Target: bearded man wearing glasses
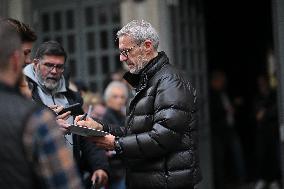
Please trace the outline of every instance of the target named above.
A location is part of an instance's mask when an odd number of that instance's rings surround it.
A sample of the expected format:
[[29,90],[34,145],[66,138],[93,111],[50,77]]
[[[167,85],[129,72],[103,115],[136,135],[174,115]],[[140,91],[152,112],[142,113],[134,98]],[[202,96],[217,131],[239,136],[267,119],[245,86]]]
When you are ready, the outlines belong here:
[[[67,58],[67,54],[63,48],[58,42],[53,41],[49,41],[41,44],[37,50],[32,64],[29,65],[24,68],[24,73],[26,76],[32,91],[32,99],[42,105],[47,106],[52,109],[56,113],[58,113],[66,106],[78,103],[82,105],[83,101],[79,93],[77,93],[69,89],[67,80],[64,76],[65,63]],[[59,124],[64,136],[66,144],[72,151],[80,172],[84,178],[84,183],[86,184],[86,188],[90,188],[91,183],[95,183],[99,186],[105,185],[108,179],[107,170],[108,172],[108,161],[104,151],[96,146],[95,144],[88,141],[84,138],[77,135],[68,133],[68,128],[74,121],[74,117],[79,114],[83,114],[82,108],[78,108],[81,109],[74,114],[69,111],[57,116],[57,123]]]

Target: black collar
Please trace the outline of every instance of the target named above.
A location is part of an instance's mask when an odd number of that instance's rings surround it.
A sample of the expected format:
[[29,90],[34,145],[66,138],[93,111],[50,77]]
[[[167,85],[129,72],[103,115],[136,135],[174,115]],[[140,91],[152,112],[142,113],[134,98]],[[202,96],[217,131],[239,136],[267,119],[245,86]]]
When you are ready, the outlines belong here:
[[141,81],[143,83],[147,81],[148,81],[148,79],[152,78],[155,73],[159,70],[167,63],[169,63],[169,62],[168,58],[164,52],[159,52],[157,56],[151,60],[150,61],[138,74],[133,74],[129,72],[126,72],[123,78],[132,86],[137,89],[138,87],[139,89],[141,85]]
[[13,87],[6,84],[0,81],[0,91],[3,91],[11,93],[15,93],[20,94],[19,88],[15,86]]

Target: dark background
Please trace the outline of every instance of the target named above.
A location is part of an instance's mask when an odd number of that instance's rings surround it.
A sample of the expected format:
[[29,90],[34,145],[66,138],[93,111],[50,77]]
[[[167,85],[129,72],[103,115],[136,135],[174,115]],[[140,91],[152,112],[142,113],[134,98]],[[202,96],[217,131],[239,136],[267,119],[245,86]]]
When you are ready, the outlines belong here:
[[252,103],[257,89],[256,80],[257,76],[267,72],[267,51],[273,47],[273,40],[271,2],[270,0],[261,0],[257,1],[243,0],[237,1],[205,0],[205,14],[206,28],[208,71],[210,80],[210,73],[216,69],[221,69],[227,74],[227,89],[232,99],[240,96],[244,103],[239,107],[237,117],[238,121],[237,126],[243,144],[247,166],[248,179],[253,179],[254,171],[254,158],[251,144],[254,139],[252,111]]
[[205,8],[207,44],[208,64],[209,73],[214,69],[220,68],[225,70],[229,80],[229,84],[228,88],[231,93],[240,94],[253,92],[252,88],[256,88],[255,81],[257,75],[266,71],[266,51],[273,46],[272,41],[272,25],[271,0],[262,0],[256,1],[246,0],[235,1],[205,0]]

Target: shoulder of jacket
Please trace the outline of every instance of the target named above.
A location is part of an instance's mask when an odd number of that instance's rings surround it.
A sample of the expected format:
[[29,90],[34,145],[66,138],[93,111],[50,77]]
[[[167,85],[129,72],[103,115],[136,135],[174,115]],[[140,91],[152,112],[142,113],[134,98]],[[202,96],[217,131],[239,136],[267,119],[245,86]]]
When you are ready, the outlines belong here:
[[78,92],[74,91],[69,88],[68,87],[66,92],[64,92],[65,97],[70,100],[71,99],[72,101],[80,103],[82,106],[83,104],[83,99],[80,93],[81,92]]

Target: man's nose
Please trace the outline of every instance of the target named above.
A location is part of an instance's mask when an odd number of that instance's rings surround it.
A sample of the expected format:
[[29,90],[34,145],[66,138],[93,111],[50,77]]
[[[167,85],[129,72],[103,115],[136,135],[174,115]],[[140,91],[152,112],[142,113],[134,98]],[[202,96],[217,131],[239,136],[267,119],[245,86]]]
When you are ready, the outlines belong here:
[[53,66],[50,72],[50,73],[55,74],[59,73],[58,72],[56,67],[54,66]]
[[25,57],[25,64],[31,64],[32,60],[31,60],[30,56],[26,56],[28,57]]
[[122,54],[120,54],[120,61],[122,62],[127,60],[128,58]]

